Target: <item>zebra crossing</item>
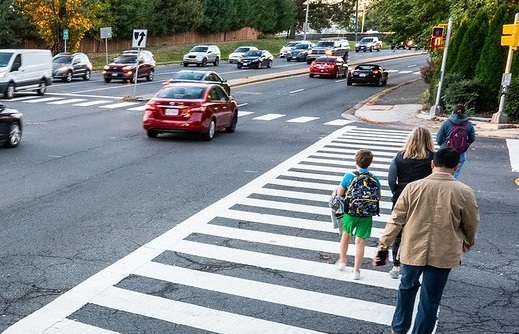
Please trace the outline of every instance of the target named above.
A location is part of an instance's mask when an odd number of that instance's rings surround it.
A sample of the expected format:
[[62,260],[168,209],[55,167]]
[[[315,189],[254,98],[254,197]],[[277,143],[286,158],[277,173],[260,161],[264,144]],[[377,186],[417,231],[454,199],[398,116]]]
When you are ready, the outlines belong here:
[[[348,125],[339,129],[227,196],[199,212],[152,241],[88,279],[6,330],[4,334],[21,333],[71,334],[78,333],[113,334],[118,333],[292,333],[386,333],[393,314],[398,281],[388,277],[388,268],[376,268],[369,263],[376,250],[376,241],[389,217],[391,194],[387,184],[387,172],[391,158],[402,148],[409,131],[357,127]],[[360,280],[353,281],[349,272],[339,271],[334,264],[339,249],[339,237],[330,220],[329,197],[345,173],[355,168],[354,155],[359,148],[370,148],[375,156],[370,170],[380,178],[382,185],[381,215],[374,217],[372,236],[368,241]],[[355,247],[349,247],[348,254],[350,264]]]

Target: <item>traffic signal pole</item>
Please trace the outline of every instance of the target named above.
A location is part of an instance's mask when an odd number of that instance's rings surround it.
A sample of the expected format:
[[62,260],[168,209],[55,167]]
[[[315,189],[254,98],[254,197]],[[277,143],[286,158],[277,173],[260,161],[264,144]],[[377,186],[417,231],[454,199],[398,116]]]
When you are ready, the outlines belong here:
[[450,39],[453,19],[449,18],[447,30],[447,34],[445,42],[443,56],[440,73],[440,79],[438,85],[437,95],[436,98],[435,105],[431,107],[429,114],[433,116],[441,114],[443,110],[440,104],[441,92],[444,79],[448,49],[450,43]]

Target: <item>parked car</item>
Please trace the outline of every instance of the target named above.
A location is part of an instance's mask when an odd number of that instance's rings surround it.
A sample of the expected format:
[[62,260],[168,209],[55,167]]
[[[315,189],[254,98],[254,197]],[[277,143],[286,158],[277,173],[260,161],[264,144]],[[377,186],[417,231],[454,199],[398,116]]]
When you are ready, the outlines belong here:
[[211,63],[217,67],[221,58],[221,53],[219,47],[215,45],[197,45],[191,49],[188,53],[183,56],[183,62],[184,68],[191,64],[196,64],[196,66],[200,66],[205,67],[207,63]]
[[407,50],[416,49],[416,50],[420,49],[420,47],[414,39],[409,39],[405,41],[404,41],[391,45],[391,49],[409,49]]
[[353,70],[349,71],[347,81],[347,85],[350,86],[354,83],[373,84],[377,86],[386,86],[388,79],[388,72],[384,70],[381,66],[374,64],[358,64]]
[[102,73],[105,81],[107,84],[113,80],[119,80],[128,81],[135,83],[137,72],[137,80],[144,77],[148,81],[152,81],[154,78],[154,74],[156,63],[151,53],[142,52],[140,53],[123,53],[118,56],[110,63],[104,66]]
[[254,68],[259,69],[257,68],[264,67],[271,68],[273,61],[273,55],[269,51],[265,50],[252,50],[244,54],[242,58],[237,62],[237,68],[240,69],[243,67]]
[[83,53],[59,53],[52,58],[53,68],[52,75],[54,79],[60,79],[65,82],[71,82],[73,78],[83,78],[83,80],[90,80],[91,77],[92,65],[87,55]]
[[357,52],[362,51],[366,52],[367,51],[372,52],[373,50],[380,51],[380,50],[382,46],[382,42],[377,38],[379,37],[363,37],[357,44],[356,42],[355,51]]
[[342,57],[332,56],[322,56],[313,61],[309,69],[309,76],[312,77],[317,76],[315,75],[337,78],[342,77],[346,77],[348,70],[348,66]]
[[237,63],[240,58],[247,52],[251,50],[258,50],[257,47],[251,46],[240,46],[229,55],[228,60],[229,63]]
[[189,132],[200,133],[208,141],[212,140],[216,131],[221,130],[231,133],[235,131],[238,119],[238,108],[237,103],[220,85],[214,84],[192,83],[172,83],[166,85],[146,104],[143,119],[143,126],[149,138],[155,138],[161,133]]
[[230,95],[230,87],[227,80],[223,79],[219,74],[213,71],[191,70],[181,70],[176,72],[172,77],[167,83],[180,82],[202,82],[212,84],[217,84],[221,86],[226,92],[226,93]]
[[288,62],[289,62],[294,59],[294,60],[299,61],[306,61],[308,55],[312,48],[313,44],[311,43],[298,43],[290,50],[286,53],[286,58]]
[[34,91],[40,96],[45,94],[48,86],[53,83],[52,76],[52,55],[50,50],[40,49],[0,49],[0,91],[5,99],[11,99],[15,96],[16,92],[25,91]]
[[283,46],[280,50],[279,56],[280,58],[284,58],[289,50],[296,45],[302,41],[291,41],[289,42]]
[[319,57],[324,56],[338,56],[342,57],[345,62],[348,60],[349,52],[350,49],[349,42],[346,38],[331,38],[325,39],[318,41],[307,57],[307,64],[309,64],[313,61]]
[[6,107],[4,104],[0,104],[0,144],[6,147],[13,148],[19,145],[21,141],[22,135],[22,130],[23,126],[22,121],[23,115],[18,110]]

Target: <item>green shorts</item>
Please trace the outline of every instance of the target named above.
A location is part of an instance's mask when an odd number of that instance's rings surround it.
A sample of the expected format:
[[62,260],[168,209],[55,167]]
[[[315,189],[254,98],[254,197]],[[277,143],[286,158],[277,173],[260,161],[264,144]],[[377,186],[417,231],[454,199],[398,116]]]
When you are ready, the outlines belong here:
[[343,231],[349,234],[357,237],[363,239],[369,238],[371,233],[372,223],[373,219],[371,216],[367,217],[358,217],[347,215],[349,214],[344,214],[343,219]]

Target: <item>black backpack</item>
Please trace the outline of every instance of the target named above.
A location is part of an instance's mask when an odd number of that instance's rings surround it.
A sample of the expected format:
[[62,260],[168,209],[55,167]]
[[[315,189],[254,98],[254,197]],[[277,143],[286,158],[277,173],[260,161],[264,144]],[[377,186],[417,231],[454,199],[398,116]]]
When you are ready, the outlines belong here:
[[352,216],[365,217],[379,215],[379,190],[380,188],[377,181],[371,173],[362,174],[355,170],[353,173],[355,175],[354,179],[350,182],[345,194],[346,203],[344,212]]

